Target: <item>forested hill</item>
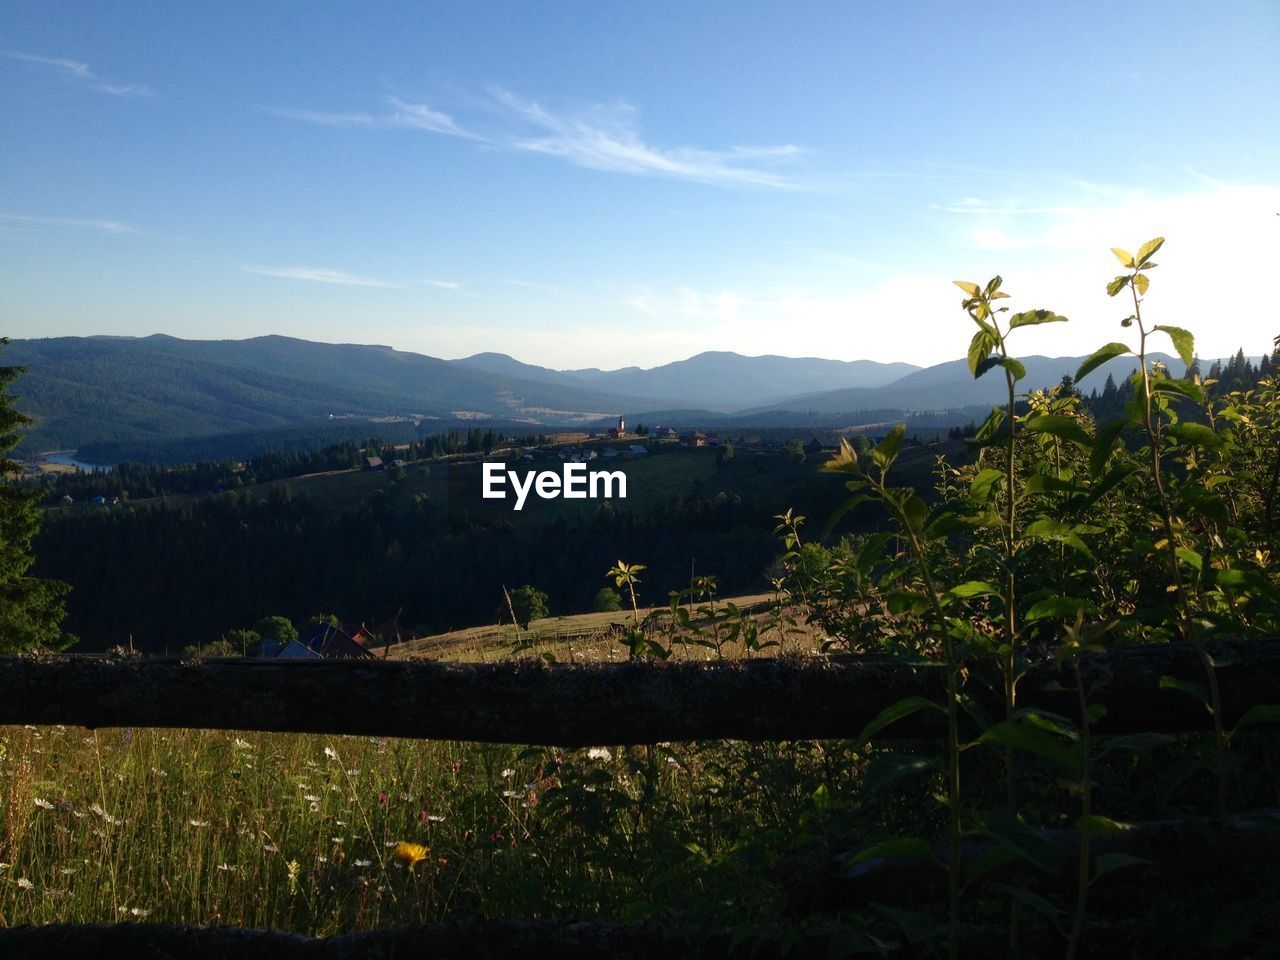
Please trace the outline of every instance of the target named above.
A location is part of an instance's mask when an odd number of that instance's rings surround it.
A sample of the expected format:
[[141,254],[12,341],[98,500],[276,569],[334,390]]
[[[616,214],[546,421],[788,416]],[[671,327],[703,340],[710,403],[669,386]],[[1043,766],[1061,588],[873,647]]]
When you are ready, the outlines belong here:
[[[135,450],[152,443],[223,435],[304,430],[313,433],[336,417],[424,419],[426,431],[473,422],[516,427],[573,426],[599,429],[621,414],[631,423],[668,424],[683,428],[723,425],[852,425],[896,418],[905,412],[945,410],[1001,402],[1005,388],[1002,377],[973,378],[963,360],[921,369],[908,365],[711,352],[651,369],[557,371],[525,364],[499,353],[449,361],[375,345],[330,344],[273,336],[236,341],[191,341],[157,335],[145,338],[103,337],[16,340],[0,356],[0,362],[28,367],[16,386],[21,409],[35,419],[20,454],[95,444],[100,449]],[[1047,388],[1076,371],[1083,357],[1028,357],[1024,389]],[[1114,359],[1091,376],[1100,385],[1110,373],[1120,383],[1137,362],[1128,356]],[[325,444],[375,432],[361,428],[350,434],[323,436]],[[1182,365],[1174,358],[1154,354],[1179,375]],[[268,447],[250,442],[241,445],[251,454]]]
[[638,402],[587,388],[556,386],[499,375],[383,346],[334,345],[273,336],[240,341],[189,341],[158,335],[145,338],[98,337],[15,340],[3,354],[3,362],[29,368],[17,385],[22,409],[37,420],[25,446],[26,450],[73,448],[90,441],[133,441],[253,430],[326,420],[330,415],[413,416],[449,419],[480,414],[493,419],[527,419],[537,424],[613,415]]

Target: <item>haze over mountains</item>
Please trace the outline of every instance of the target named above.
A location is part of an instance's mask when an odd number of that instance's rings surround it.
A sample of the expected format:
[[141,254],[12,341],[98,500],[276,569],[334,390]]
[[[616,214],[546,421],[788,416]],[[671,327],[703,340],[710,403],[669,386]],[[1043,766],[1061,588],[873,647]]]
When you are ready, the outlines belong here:
[[[962,359],[922,369],[911,364],[771,356],[746,357],[730,352],[710,352],[650,369],[554,371],[493,352],[450,361],[374,345],[329,344],[276,336],[240,340],[190,341],[156,334],[146,338],[102,337],[13,340],[0,362],[29,368],[16,385],[22,410],[37,420],[23,451],[75,448],[88,442],[160,440],[328,422],[333,417],[406,417],[451,424],[470,421],[526,424],[532,427],[601,424],[623,413],[633,422],[697,425],[697,421],[749,424],[767,414],[775,424],[792,413],[798,426],[806,414],[847,415],[852,426],[861,412],[937,410],[1001,402],[1005,381],[995,373],[975,382]],[[1026,389],[1049,386],[1075,371],[1082,358],[1026,358]],[[1136,366],[1133,358],[1123,356],[1091,376],[1099,387],[1111,371],[1118,379]],[[1162,357],[1178,375],[1181,363]]]

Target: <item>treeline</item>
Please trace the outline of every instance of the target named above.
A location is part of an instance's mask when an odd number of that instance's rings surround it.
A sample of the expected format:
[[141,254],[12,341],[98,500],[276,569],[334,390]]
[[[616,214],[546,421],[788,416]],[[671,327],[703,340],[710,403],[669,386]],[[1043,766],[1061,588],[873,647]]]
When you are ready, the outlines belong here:
[[[467,431],[453,430],[406,442],[376,436],[359,442],[347,441],[312,451],[269,451],[239,463],[228,459],[165,467],[126,461],[107,471],[51,474],[37,481],[48,488],[43,501],[54,505],[69,495],[77,503],[100,496],[110,500],[136,500],[168,495],[196,495],[234,491],[253,484],[302,476],[307,474],[360,467],[365,456],[394,457],[410,461],[466,452],[485,452],[514,439],[492,428],[473,428]],[[543,435],[519,438],[524,443],[545,443]]]
[[790,477],[788,490],[751,491],[756,464],[735,462],[720,468],[725,482],[703,481],[694,490],[642,515],[607,501],[580,519],[539,521],[474,509],[452,499],[447,507],[399,483],[381,487],[352,509],[323,504],[281,485],[263,499],[241,490],[176,506],[143,505],[50,515],[36,545],[39,574],[71,582],[67,629],[83,639],[82,650],[99,650],[131,641],[137,649],[160,652],[212,641],[267,614],[282,614],[297,624],[323,611],[375,626],[396,617],[404,634],[436,632],[492,622],[504,588],[528,584],[548,595],[551,614],[579,613],[593,608],[607,569],[623,557],[648,566],[640,601],[663,604],[669,592],[687,587],[692,563],[699,574],[716,574],[723,594],[769,589],[767,570],[782,549],[774,531],[781,501],[823,517],[843,495],[841,485],[780,453],[776,466]]
[[[1277,372],[1277,356],[1263,354],[1256,365],[1240,350],[1226,361],[1214,360],[1206,373],[1197,358],[1187,368],[1187,377],[1199,376],[1214,382],[1209,391],[1209,396],[1214,398],[1223,397],[1233,392],[1254,389],[1262,379],[1274,376]],[[1088,394],[1080,394],[1096,420],[1101,423],[1120,418],[1124,413],[1126,406],[1134,397],[1134,386],[1130,378],[1126,377],[1119,384],[1110,373],[1101,388],[1094,387]],[[1070,387],[1069,378],[1064,378],[1064,386]],[[1199,411],[1188,411],[1194,415]]]

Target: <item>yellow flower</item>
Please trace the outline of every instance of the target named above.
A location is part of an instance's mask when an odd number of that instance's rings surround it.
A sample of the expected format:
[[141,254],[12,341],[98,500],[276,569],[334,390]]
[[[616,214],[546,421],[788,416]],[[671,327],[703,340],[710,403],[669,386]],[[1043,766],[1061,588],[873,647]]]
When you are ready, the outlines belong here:
[[411,869],[419,862],[425,859],[429,852],[428,848],[420,844],[402,841],[396,844],[393,853],[395,857],[403,862]]

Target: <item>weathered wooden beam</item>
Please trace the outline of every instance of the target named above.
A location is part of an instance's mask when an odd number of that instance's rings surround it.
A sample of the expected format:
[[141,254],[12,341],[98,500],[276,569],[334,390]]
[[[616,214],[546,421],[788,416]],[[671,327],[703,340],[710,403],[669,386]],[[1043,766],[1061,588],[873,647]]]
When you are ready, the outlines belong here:
[[[134,657],[0,656],[0,723],[63,724],[90,727],[155,727],[339,733],[437,739],[571,746],[719,739],[763,741],[854,737],[884,708],[909,695],[941,699],[944,677],[936,664],[908,664],[888,657],[788,658],[714,662],[554,664],[528,659],[479,664],[403,661],[188,660]],[[1094,726],[1097,733],[1209,731],[1210,719],[1203,706],[1186,694],[1159,688],[1162,675],[1203,683],[1203,670],[1195,651],[1183,644],[1124,648],[1088,659],[1087,673],[1108,713]],[[1259,640],[1215,647],[1224,664],[1218,673],[1227,726],[1255,703],[1280,703],[1280,640]],[[1054,665],[1032,668],[1019,685],[1019,703],[1071,716],[1077,712],[1070,677]],[[935,711],[924,710],[887,727],[880,737],[930,739],[945,735]],[[965,692],[995,715],[1003,711],[998,678],[978,663],[969,672]]]
[[[863,948],[856,952],[896,958],[937,957],[928,944],[895,940],[890,924],[884,923],[875,942],[863,936],[861,925],[755,925],[748,934],[729,926],[699,928],[653,923],[567,922],[516,920],[464,920],[314,938],[284,932],[224,927],[201,927],[174,923],[62,924],[0,928],[0,955],[7,957],[100,957],[163,958],[198,957],[204,960],[387,960],[426,957],[436,960],[499,960],[543,956],[566,960],[663,960],[676,956],[693,960],[736,960],[745,956],[760,960],[789,960],[796,957],[849,955],[851,946]],[[1183,956],[1158,921],[1091,924],[1088,929],[1091,941],[1108,945],[1108,956],[1169,958]],[[1008,932],[996,925],[965,925],[959,934],[965,957],[1001,956],[1007,949]],[[1022,941],[1030,956],[1051,956],[1062,952],[1062,936],[1050,928],[1026,930]]]

